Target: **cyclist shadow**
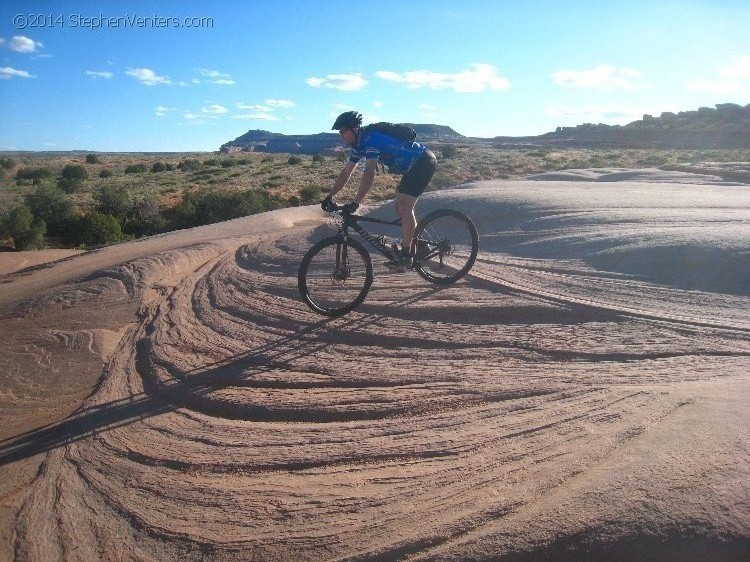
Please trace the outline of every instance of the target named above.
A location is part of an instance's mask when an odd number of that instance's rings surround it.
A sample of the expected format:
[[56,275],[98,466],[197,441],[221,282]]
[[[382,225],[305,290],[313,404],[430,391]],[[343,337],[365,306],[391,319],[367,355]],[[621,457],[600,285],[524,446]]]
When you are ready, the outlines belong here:
[[268,373],[297,369],[299,360],[313,357],[335,343],[356,343],[371,337],[372,326],[386,322],[397,311],[407,311],[409,306],[434,296],[446,288],[428,287],[386,304],[364,304],[352,314],[338,318],[317,319],[299,329],[264,344],[195,369],[171,373],[169,378],[161,379],[155,375],[155,368],[150,360],[152,343],[147,335],[136,341],[135,365],[144,386],[143,393],[83,408],[64,419],[0,441],[0,466],[24,459],[153,417],[169,413],[181,408],[193,409],[227,418],[263,421],[290,421],[304,419],[305,413],[269,409],[251,404],[229,404],[222,400],[211,400],[211,394],[230,387],[283,388],[287,389],[332,386],[342,386],[342,380],[323,381],[319,380],[262,379]]

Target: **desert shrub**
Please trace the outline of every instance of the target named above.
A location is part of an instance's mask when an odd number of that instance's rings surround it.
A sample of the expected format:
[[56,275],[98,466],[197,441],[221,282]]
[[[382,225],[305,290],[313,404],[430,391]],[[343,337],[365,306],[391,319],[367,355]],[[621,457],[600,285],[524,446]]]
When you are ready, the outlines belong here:
[[0,234],[10,236],[13,240],[14,245],[17,250],[26,250],[43,248],[45,244],[46,225],[45,221],[35,216],[27,205],[20,205],[11,211],[0,223]]
[[36,191],[26,196],[25,203],[35,216],[45,221],[49,234],[56,236],[60,236],[65,237],[70,227],[70,223],[75,219],[74,210],[74,206],[61,189],[53,185],[43,184],[38,187]]
[[208,159],[203,161],[203,165],[206,166],[220,166],[221,164],[220,160],[215,158],[211,158],[213,159]]
[[108,214],[121,219],[125,218],[131,210],[133,203],[133,198],[129,187],[125,186],[114,186],[106,185],[100,187],[93,195],[95,206],[95,210],[103,214]]
[[234,166],[237,165],[236,161],[230,158],[231,159],[225,159],[220,162],[221,167],[224,168],[229,168]]
[[319,154],[315,154],[314,156],[313,154],[312,161],[314,163],[324,163],[325,159],[325,157],[323,155]]
[[101,162],[99,155],[95,154],[87,154],[86,157],[86,163],[89,164],[97,164]]
[[137,237],[155,234],[164,230],[166,223],[159,210],[158,199],[154,192],[137,194],[133,199],[131,209],[123,224],[123,230],[126,234],[133,235]]
[[159,211],[157,196],[153,193],[135,194],[129,186],[102,186],[93,196],[96,205],[95,210],[101,214],[113,216],[119,221],[123,233],[137,237],[158,233],[164,228],[165,222]]
[[183,171],[193,171],[201,169],[201,163],[196,159],[185,159],[180,162],[177,167]]
[[175,210],[175,221],[177,227],[187,227],[213,223],[285,207],[284,203],[277,197],[262,190],[249,190],[242,192],[229,192],[207,191],[196,193],[184,193],[182,202]]
[[16,173],[15,179],[19,181],[31,180],[33,186],[39,183],[44,179],[50,178],[54,175],[51,169],[44,167],[40,168],[21,168]]
[[317,202],[321,199],[322,188],[317,185],[310,185],[303,188],[300,192],[300,197],[302,204],[308,205]]
[[265,156],[261,161],[261,163],[265,163],[274,162],[274,158],[271,156]]
[[442,154],[443,158],[447,158],[445,159],[451,158],[456,156],[458,152],[458,149],[453,145],[445,145],[442,150]]
[[165,163],[160,161],[157,161],[152,165],[151,170],[152,173],[156,173],[163,172],[167,170],[167,167]]
[[297,196],[292,196],[291,195],[287,201],[287,205],[290,207],[296,207],[300,206],[301,202],[300,198]]
[[80,189],[87,178],[88,174],[85,167],[81,165],[75,165],[71,164],[64,167],[58,179],[58,185],[64,192],[71,193]]
[[287,162],[290,165],[297,165],[302,163],[302,159],[298,156],[290,156]]
[[89,246],[96,246],[120,242],[126,238],[122,231],[121,225],[117,218],[111,215],[103,214],[97,211],[94,211],[81,218],[78,222],[78,239],[79,243]]
[[7,170],[11,169],[17,165],[17,161],[15,159],[8,157],[1,157],[0,160],[0,167]]
[[663,165],[667,163],[668,159],[665,155],[661,154],[651,154],[637,161],[637,165],[644,166],[654,167]]
[[113,176],[114,174],[113,170],[104,169],[100,171],[99,176],[101,178],[108,178]]
[[85,180],[89,177],[86,168],[82,165],[70,164],[65,166],[61,172],[60,176],[66,179],[81,180]]
[[140,163],[138,164],[133,164],[126,166],[125,170],[125,174],[133,174],[144,173],[148,170],[146,164]]
[[284,184],[288,179],[284,176],[279,174],[275,174],[269,177],[266,181],[263,182],[263,187],[267,189],[277,187]]

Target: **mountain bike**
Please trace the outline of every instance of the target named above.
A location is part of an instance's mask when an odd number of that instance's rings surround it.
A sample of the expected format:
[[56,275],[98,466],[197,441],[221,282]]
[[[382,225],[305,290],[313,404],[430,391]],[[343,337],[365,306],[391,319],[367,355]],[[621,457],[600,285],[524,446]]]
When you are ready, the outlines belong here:
[[384,264],[394,271],[403,272],[412,268],[425,280],[438,285],[450,285],[465,276],[473,266],[478,252],[478,232],[471,219],[456,209],[439,209],[430,213],[417,224],[411,250],[411,263],[405,267],[396,265],[399,250],[397,244],[389,245],[385,236],[374,236],[363,227],[361,223],[373,223],[400,228],[402,220],[388,221],[346,212],[343,206],[333,204],[329,213],[339,222],[336,235],[325,238],[314,244],[303,257],[298,272],[298,287],[303,300],[311,309],[320,314],[333,317],[341,316],[352,311],[364,301],[373,283],[373,266],[371,256],[361,242],[351,237],[350,231],[354,231],[377,252],[389,260]]

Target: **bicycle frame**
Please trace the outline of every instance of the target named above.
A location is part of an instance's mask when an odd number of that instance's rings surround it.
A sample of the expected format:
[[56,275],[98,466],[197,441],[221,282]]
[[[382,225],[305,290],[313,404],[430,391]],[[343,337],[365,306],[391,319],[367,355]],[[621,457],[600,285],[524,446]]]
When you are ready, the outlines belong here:
[[359,215],[335,213],[331,213],[340,216],[343,222],[338,229],[338,234],[344,241],[348,241],[349,229],[354,230],[378,252],[390,260],[395,258],[392,248],[388,247],[379,239],[371,234],[363,227],[358,222],[367,222],[393,226],[401,226],[401,221],[400,217],[393,221],[388,221]]

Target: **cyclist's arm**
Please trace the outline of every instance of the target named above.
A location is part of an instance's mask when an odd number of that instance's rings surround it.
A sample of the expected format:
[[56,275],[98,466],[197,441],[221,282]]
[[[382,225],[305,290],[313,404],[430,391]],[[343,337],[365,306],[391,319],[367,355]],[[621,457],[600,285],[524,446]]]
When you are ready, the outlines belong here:
[[333,186],[329,195],[331,198],[344,188],[348,182],[356,166],[356,162],[348,162],[342,170]]
[[365,168],[361,180],[359,189],[354,201],[356,203],[361,205],[367,194],[372,186],[378,162],[377,158],[367,158],[365,164]]

